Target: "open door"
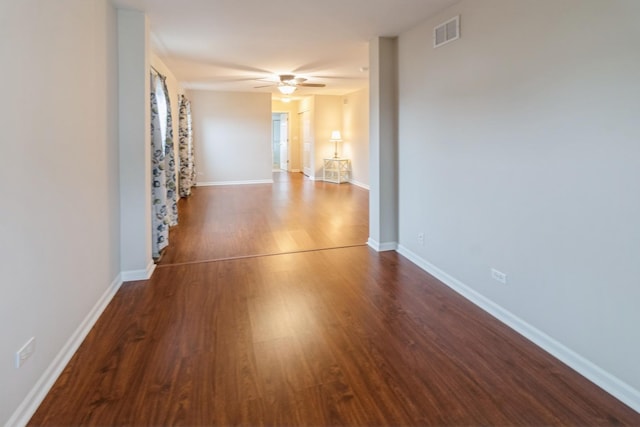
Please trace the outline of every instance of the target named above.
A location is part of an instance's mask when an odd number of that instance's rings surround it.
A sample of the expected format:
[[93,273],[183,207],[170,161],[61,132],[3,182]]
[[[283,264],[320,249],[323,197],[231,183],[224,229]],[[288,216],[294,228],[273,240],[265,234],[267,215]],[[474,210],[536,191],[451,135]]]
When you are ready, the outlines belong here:
[[288,136],[289,132],[288,123],[288,113],[282,113],[280,117],[280,133],[279,131],[280,139],[279,145],[280,151],[279,159],[280,161],[280,169],[285,171],[289,171],[289,155]]
[[272,171],[278,171],[280,168],[280,113],[272,113]]
[[312,176],[313,172],[311,165],[311,147],[312,143],[311,130],[310,111],[305,111],[299,114],[301,135],[302,139],[303,147],[303,173],[307,176]]

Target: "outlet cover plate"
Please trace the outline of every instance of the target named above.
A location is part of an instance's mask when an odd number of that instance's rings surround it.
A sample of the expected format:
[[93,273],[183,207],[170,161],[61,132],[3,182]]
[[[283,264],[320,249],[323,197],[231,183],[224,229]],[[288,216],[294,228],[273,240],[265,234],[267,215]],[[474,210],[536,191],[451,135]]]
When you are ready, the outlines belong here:
[[497,270],[492,268],[491,271],[491,277],[495,280],[501,283],[506,284],[507,284],[507,275]]
[[35,351],[35,337],[31,337],[16,353],[16,367],[19,368],[25,363],[27,359],[31,357]]

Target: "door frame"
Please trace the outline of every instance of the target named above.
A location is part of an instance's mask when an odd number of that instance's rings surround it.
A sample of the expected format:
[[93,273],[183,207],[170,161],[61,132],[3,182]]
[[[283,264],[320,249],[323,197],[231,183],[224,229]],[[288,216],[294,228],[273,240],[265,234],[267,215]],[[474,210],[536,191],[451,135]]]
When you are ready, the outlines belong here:
[[[290,159],[291,157],[291,132],[290,113],[286,111],[280,111],[272,110],[272,119],[271,121],[272,125],[271,158],[271,164],[274,165],[274,154],[273,141],[274,123],[275,121],[273,116],[276,114],[286,117],[287,126],[286,133],[286,142],[287,140],[286,149],[286,169],[281,168],[282,163],[282,159],[280,155],[280,162],[279,169],[285,171],[289,172],[291,167]],[[280,132],[280,137],[282,141],[282,136]]]

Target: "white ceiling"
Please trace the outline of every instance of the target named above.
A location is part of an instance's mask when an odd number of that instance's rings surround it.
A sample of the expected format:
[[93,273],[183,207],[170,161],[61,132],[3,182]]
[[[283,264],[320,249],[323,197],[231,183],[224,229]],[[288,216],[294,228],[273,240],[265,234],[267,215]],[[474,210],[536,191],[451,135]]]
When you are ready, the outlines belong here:
[[117,7],[146,11],[150,23],[152,48],[175,75],[185,88],[227,91],[249,91],[278,93],[275,87],[254,89],[264,83],[258,79],[275,79],[275,75],[289,73],[308,78],[308,83],[325,83],[326,88],[299,88],[296,95],[315,94],[341,95],[366,87],[369,73],[360,70],[368,66],[368,41],[375,36],[394,36],[460,0],[231,0],[113,0]]

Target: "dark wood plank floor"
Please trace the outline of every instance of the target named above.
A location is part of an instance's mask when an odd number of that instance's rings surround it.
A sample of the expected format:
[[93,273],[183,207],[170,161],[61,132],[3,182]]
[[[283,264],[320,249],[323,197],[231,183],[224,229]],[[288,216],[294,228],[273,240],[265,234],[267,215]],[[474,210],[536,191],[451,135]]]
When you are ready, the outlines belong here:
[[274,173],[274,185],[262,185],[203,187],[194,189],[196,197],[181,200],[179,208],[180,224],[171,230],[170,244],[159,264],[168,264],[229,258],[241,256],[272,254],[365,244],[368,237],[368,192],[356,186],[310,181],[301,174]]
[[[366,192],[352,187],[313,183],[296,178],[274,185],[273,194],[281,194],[276,186],[285,184],[293,199],[310,199],[326,205],[291,214],[298,225],[273,220],[275,211],[264,207],[289,203],[256,196],[245,188],[199,189],[188,202],[190,214],[182,216],[181,245],[192,254],[176,253],[172,255],[179,264],[164,262],[149,281],[125,283],[112,301],[32,419],[31,425],[67,426],[94,425],[162,426],[167,425],[467,425],[640,425],[640,416],[395,253],[376,253],[364,245],[307,251],[335,241],[338,247],[366,240],[366,232],[340,233],[338,219],[335,232],[325,213],[318,214],[316,224],[306,217],[321,212],[342,213],[333,202],[348,206],[344,224],[359,230],[366,221]],[[217,240],[218,244],[229,243],[233,248],[215,249],[214,232],[189,223],[194,218],[204,228],[217,226],[213,214],[232,230],[234,221],[224,215],[238,217],[236,208],[212,207],[210,199],[219,199],[219,192],[263,226],[239,236],[259,235],[263,246],[249,244],[244,254],[242,237]],[[291,232],[304,222],[311,240],[302,239],[291,247],[278,247],[265,235]],[[303,252],[203,262],[191,261],[270,252],[279,248],[283,253],[299,249]]]

